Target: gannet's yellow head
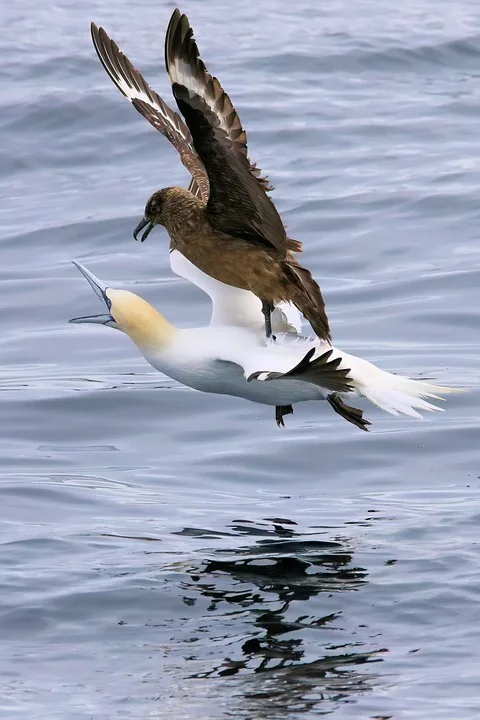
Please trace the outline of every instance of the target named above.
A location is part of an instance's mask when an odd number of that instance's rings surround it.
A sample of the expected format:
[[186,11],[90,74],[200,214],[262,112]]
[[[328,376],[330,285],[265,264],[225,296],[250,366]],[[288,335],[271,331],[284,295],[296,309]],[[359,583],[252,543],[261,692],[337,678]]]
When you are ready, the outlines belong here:
[[76,266],[87,280],[97,295],[103,300],[107,307],[108,313],[97,315],[74,318],[68,322],[80,324],[89,323],[106,325],[125,332],[133,341],[142,352],[154,351],[166,347],[172,339],[176,332],[176,328],[170,323],[149,303],[137,295],[129,291],[110,288],[97,278],[80,263],[73,261]]
[[111,304],[110,313],[119,329],[123,330],[141,350],[158,349],[167,345],[172,338],[176,331],[175,327],[165,319],[163,315],[159,312],[149,303],[139,296],[129,291],[108,288],[105,293]]

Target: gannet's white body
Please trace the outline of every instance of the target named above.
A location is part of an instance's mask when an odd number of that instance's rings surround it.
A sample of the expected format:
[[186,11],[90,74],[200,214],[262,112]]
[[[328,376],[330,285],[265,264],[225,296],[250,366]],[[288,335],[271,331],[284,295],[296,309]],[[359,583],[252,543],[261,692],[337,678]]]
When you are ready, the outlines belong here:
[[[220,301],[222,289],[217,286],[211,326],[191,329],[178,329],[168,322],[152,305],[133,293],[108,287],[79,263],[75,263],[97,294],[106,303],[109,313],[102,315],[75,318],[70,322],[104,324],[123,331],[131,338],[145,358],[154,368],[183,384],[201,391],[241,397],[250,401],[279,407],[305,401],[329,399],[336,412],[332,397],[363,396],[382,409],[394,415],[403,414],[420,417],[418,410],[431,411],[440,409],[423,398],[429,397],[440,399],[439,394],[446,394],[455,390],[393,375],[378,368],[369,362],[343,352],[318,338],[307,338],[294,333],[277,333],[275,341],[265,339],[262,322],[251,305],[251,314],[248,309],[251,298],[243,297],[244,313],[236,326],[216,325],[215,305]],[[350,420],[364,429],[367,421]],[[361,411],[342,405],[349,410],[361,415]],[[279,315],[278,326],[284,323]],[[235,293],[244,292],[230,287]]]
[[[257,380],[247,381],[250,376],[263,369],[265,376],[272,372],[283,374],[287,373],[300,363],[310,349],[316,348],[315,358],[321,356],[314,341],[304,338],[292,344],[288,335],[277,336],[277,342],[261,340],[255,332],[242,328],[222,326],[177,330],[165,348],[139,348],[147,361],[156,369],[183,384],[204,392],[233,395],[255,402],[276,406],[311,400],[325,399],[329,391],[315,385],[298,380],[283,379],[264,382]],[[324,353],[332,348],[325,347]]]

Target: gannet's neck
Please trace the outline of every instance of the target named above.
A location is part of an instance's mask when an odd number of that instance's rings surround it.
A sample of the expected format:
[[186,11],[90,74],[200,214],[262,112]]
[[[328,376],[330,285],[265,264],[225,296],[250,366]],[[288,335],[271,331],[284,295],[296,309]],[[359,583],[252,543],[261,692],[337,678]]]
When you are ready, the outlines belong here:
[[133,293],[123,290],[116,290],[108,288],[107,296],[111,303],[110,312],[119,326],[132,340],[143,354],[155,351],[163,351],[171,342],[179,330],[167,320],[164,316],[149,303]]

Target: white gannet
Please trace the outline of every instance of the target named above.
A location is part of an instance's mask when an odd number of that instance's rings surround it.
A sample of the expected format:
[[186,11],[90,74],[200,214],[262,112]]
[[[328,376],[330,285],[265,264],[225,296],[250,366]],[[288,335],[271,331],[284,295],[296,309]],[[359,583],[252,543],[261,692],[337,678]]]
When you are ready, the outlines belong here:
[[[171,268],[174,273],[188,280],[206,293],[211,298],[212,308],[210,326],[231,327],[243,327],[263,334],[264,322],[261,301],[252,292],[231,286],[221,282],[203,272],[176,249],[172,249],[169,254]],[[274,337],[280,333],[293,333],[300,334],[302,330],[302,325],[300,313],[292,303],[280,302],[275,307],[271,315],[271,324]],[[277,424],[283,425],[283,416],[294,413],[291,405],[281,407],[276,407],[275,414]]]
[[[244,327],[212,326],[188,329],[178,329],[170,323],[150,304],[136,294],[107,286],[82,265],[73,261],[106,306],[108,312],[100,315],[73,318],[69,322],[102,324],[121,330],[129,336],[150,365],[171,378],[189,387],[206,392],[236,396],[254,402],[274,406],[281,411],[295,403],[310,400],[327,400],[337,413],[365,431],[370,423],[363,418],[362,411],[344,404],[343,397],[363,396],[386,412],[421,417],[419,411],[441,410],[424,398],[444,399],[440,396],[457,390],[443,387],[391,374],[362,359],[343,352],[317,337],[306,338],[293,333],[278,334],[276,342],[266,338],[264,334]],[[277,424],[282,425],[285,412],[276,413]]]

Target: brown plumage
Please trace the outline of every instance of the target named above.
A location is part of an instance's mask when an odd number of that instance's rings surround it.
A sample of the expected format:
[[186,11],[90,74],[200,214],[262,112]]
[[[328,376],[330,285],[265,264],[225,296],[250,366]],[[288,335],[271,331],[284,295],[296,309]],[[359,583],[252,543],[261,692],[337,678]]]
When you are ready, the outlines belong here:
[[319,337],[329,340],[328,319],[325,325],[318,313],[319,306],[324,310],[323,299],[319,289],[308,270],[299,265],[294,256],[289,250],[283,255],[256,237],[247,242],[231,233],[222,232],[213,227],[207,215],[205,204],[183,188],[173,187],[158,191],[148,200],[145,211],[145,219],[141,223],[141,229],[147,225],[147,231],[157,223],[165,227],[171,239],[170,247],[179,251],[201,270],[212,277],[229,285],[251,291],[263,301],[269,302],[273,308],[278,301],[291,301],[302,311]]
[[144,218],[135,229],[135,238],[144,227],[143,241],[156,223],[164,225],[171,238],[171,249],[177,249],[201,270],[224,283],[251,291],[262,300],[268,335],[270,310],[281,300],[293,302],[311,324],[317,336],[328,341],[332,340],[321,290],[309,272],[298,263],[293,253],[301,250],[301,243],[288,237],[280,217],[267,192],[270,188],[267,179],[260,177],[260,171],[248,158],[246,133],[231,101],[216,78],[210,75],[202,61],[187,17],[175,9],[168,26],[165,43],[165,60],[174,95],[185,122],[164,103],[103,30],[92,24],[92,35],[96,50],[107,72],[120,90],[146,119],[169,139],[179,152],[183,163],[191,172],[193,180],[188,191],[178,188],[168,188],[154,193],[147,203]]
[[[180,116],[168,106],[165,102],[148,84],[140,73],[120,50],[117,45],[108,35],[104,29],[91,22],[92,41],[98,56],[105,70],[119,90],[150,123],[170,141],[179,154],[182,162],[192,176],[189,190],[196,196],[207,202],[209,195],[209,182],[205,168],[194,147],[190,131]],[[263,189],[270,192],[273,188],[267,178],[261,176],[261,170],[248,159],[247,141],[246,133],[241,126],[240,119],[226,93],[221,97],[222,113],[222,123],[232,140],[234,151],[247,159],[249,170]],[[176,16],[177,10],[172,16]]]

